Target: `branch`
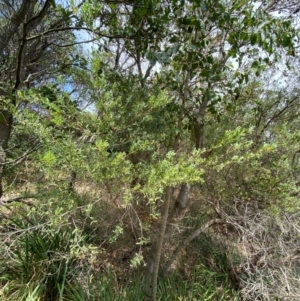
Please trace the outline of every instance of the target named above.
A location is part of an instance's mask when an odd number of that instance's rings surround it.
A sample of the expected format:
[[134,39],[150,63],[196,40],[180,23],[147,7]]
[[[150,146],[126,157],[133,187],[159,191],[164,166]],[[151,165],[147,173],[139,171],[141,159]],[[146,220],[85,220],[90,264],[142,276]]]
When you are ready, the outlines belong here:
[[98,39],[94,38],[92,39],[83,41],[75,42],[67,44],[61,45],[54,43],[52,45],[62,48],[65,47],[69,47],[81,44],[89,43],[93,42],[97,40]]
[[172,264],[179,254],[183,249],[183,248],[207,229],[213,225],[226,223],[227,222],[222,219],[213,219],[202,226],[192,233],[182,242],[178,245],[168,262],[167,262],[164,270],[164,274],[166,275]]
[[265,130],[270,124],[272,122],[286,111],[293,102],[298,99],[298,96],[295,96],[292,100],[287,103],[286,106],[276,113],[274,113],[274,114],[268,121],[264,126],[261,131],[260,130],[259,136],[262,135]]
[[34,152],[43,146],[40,144],[37,145],[37,146],[32,149],[27,150],[25,153],[18,158],[11,161],[7,161],[7,162],[0,163],[0,166],[10,165],[15,166],[21,163],[25,160],[28,155]]
[[[26,43],[26,24],[24,24],[23,27],[23,34],[18,53],[17,60],[16,75],[15,84],[13,90],[15,93],[18,88],[21,81],[20,76],[21,78],[21,71],[23,60],[23,53]],[[16,105],[15,101],[15,97],[12,104]]]
[[15,92],[18,88],[21,82],[21,70],[23,63],[23,54],[25,46],[27,42],[27,29],[30,25],[32,23],[40,19],[41,20],[45,15],[47,11],[50,6],[50,0],[46,0],[45,4],[41,11],[23,24],[23,30],[21,42],[20,47],[18,53],[17,61],[16,74],[16,78],[14,87],[13,91]]
[[27,21],[27,25],[31,25],[32,28],[36,27],[37,23],[40,23],[45,16],[46,16],[47,12],[51,5],[50,0],[46,0],[46,1],[43,7],[39,13],[31,18],[31,19]]
[[[68,26],[70,27],[56,28],[50,29],[40,34],[27,38],[26,41],[30,41],[36,39],[54,32],[58,32],[70,30],[84,30],[92,33],[95,34],[95,30],[93,30],[87,27],[77,26]],[[102,33],[97,33],[98,36],[107,38],[112,39],[118,38],[131,39],[137,36],[137,34],[127,35],[129,36],[125,35],[118,34],[113,36],[104,34]]]
[[2,28],[2,34],[0,34],[0,54],[1,56],[3,52],[6,47],[7,47],[8,43],[12,37],[17,31],[20,25],[24,20],[29,7],[31,1],[27,0],[23,0],[20,8],[17,12],[13,13],[8,24]]

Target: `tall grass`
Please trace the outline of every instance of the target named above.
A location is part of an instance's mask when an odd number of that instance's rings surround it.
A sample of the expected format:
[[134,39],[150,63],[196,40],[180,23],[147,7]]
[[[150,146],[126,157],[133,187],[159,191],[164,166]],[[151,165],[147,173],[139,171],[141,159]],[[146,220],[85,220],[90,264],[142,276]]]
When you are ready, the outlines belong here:
[[[55,228],[46,223],[42,223],[41,219],[35,216],[20,216],[7,222],[8,232],[2,248],[4,256],[0,257],[0,301],[115,301],[132,301],[144,299],[142,272],[137,271],[135,277],[126,279],[125,284],[119,284],[113,272],[99,273],[90,261],[86,261],[82,255],[74,252],[74,246],[86,250],[84,240],[78,242],[77,230],[69,226]],[[166,278],[160,277],[158,285],[158,300],[164,301],[173,300],[183,301],[192,300],[202,301],[213,300],[217,301],[238,300],[228,278],[226,257],[215,253],[215,260],[218,268],[209,267],[204,261],[190,270],[189,276],[178,273],[172,273]]]
[[70,283],[76,274],[76,259],[71,253],[72,242],[75,240],[75,234],[72,229],[63,227],[56,229],[50,228],[34,217],[20,216],[9,221],[10,230],[7,235],[4,251],[4,255],[0,260],[2,268],[0,279],[2,286],[2,297],[6,300],[30,301],[41,300],[46,300],[50,301],[63,300],[66,285]]

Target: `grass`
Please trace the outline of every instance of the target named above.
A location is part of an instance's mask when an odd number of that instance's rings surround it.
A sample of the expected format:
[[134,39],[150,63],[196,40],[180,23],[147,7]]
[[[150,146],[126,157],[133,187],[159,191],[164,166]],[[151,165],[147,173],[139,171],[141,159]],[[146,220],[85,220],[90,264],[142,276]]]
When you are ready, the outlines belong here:
[[[107,267],[99,272],[99,266],[105,266],[105,258],[99,258],[95,261],[89,261],[90,250],[87,246],[94,243],[95,247],[101,238],[101,234],[95,241],[94,235],[87,235],[82,227],[78,228],[74,225],[74,217],[77,225],[81,225],[77,220],[88,220],[80,216],[72,215],[72,224],[62,218],[64,226],[60,225],[59,220],[53,219],[43,207],[39,206],[38,210],[26,215],[18,213],[2,224],[1,237],[10,239],[0,246],[6,256],[0,257],[0,301],[128,301],[143,300],[145,296],[143,290],[143,280],[141,270],[131,270],[130,274],[124,271],[121,282],[111,269],[109,272]],[[211,241],[207,239],[199,242],[202,247],[201,253],[207,253],[210,258],[198,258],[195,262],[194,268],[189,268],[188,274],[181,272],[170,273],[167,278],[159,277],[157,300],[166,301],[222,301],[229,300],[234,301],[238,299],[227,275],[227,267],[228,263],[225,255],[220,251],[211,253],[203,252],[205,248],[209,250],[217,250],[221,248],[214,248]],[[101,218],[105,211],[100,211],[96,222],[100,223]],[[209,265],[212,261],[215,265]],[[119,265],[116,260],[115,265]]]

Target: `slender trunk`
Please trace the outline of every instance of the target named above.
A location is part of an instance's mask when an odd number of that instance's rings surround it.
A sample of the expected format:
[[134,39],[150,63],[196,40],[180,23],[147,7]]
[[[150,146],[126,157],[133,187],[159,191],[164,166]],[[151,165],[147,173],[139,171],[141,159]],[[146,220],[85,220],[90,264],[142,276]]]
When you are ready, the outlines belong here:
[[204,123],[201,121],[195,121],[194,125],[195,139],[195,143],[196,149],[200,149],[204,148]]
[[168,218],[169,210],[171,199],[171,187],[167,187],[165,195],[165,206],[162,217],[160,230],[159,237],[157,244],[154,263],[153,268],[152,280],[152,284],[151,301],[156,301],[157,287],[157,281],[160,262],[161,255],[163,246],[166,227]]
[[[165,243],[172,235],[172,225],[167,223],[174,218],[175,213],[182,213],[188,205],[188,200],[190,189],[190,185],[183,183],[179,195],[169,215],[169,211],[171,200],[171,186],[166,189],[165,206],[161,221],[161,228],[159,232],[159,237],[156,244],[151,251],[151,257],[148,261],[147,268],[147,272],[145,281],[148,286],[145,291],[149,296],[151,291],[151,301],[156,301],[157,283],[157,279],[162,249]],[[183,114],[186,101],[189,99],[190,93],[189,81],[191,72],[187,71],[184,78],[183,85],[184,87],[182,101],[182,109],[179,115],[178,122],[178,133],[175,137],[173,147],[174,152],[178,152],[181,135],[182,123],[184,114]],[[198,116],[196,121],[200,121],[199,126],[196,128],[200,134],[196,137],[196,148],[200,149],[204,147],[204,127],[203,120],[208,102],[206,98],[200,107]],[[198,41],[198,32],[195,30],[195,40]],[[190,69],[192,69],[192,65],[190,62]],[[151,286],[149,287],[150,282]]]
[[165,203],[164,208],[162,215],[160,227],[157,241],[152,250],[151,258],[148,262],[147,269],[147,274],[145,278],[146,284],[145,292],[149,294],[146,298],[146,300],[149,300],[149,296],[151,301],[156,301],[158,275],[162,250],[164,242],[167,223],[171,199],[171,187],[167,187],[164,198]]
[[12,123],[12,114],[5,110],[1,110],[0,113],[0,198],[2,197],[3,193],[3,172],[5,165],[7,154],[8,143],[10,135]]
[[190,186],[187,184],[182,184],[179,194],[175,202],[173,207],[170,212],[169,217],[169,221],[171,221],[175,215],[176,213],[176,216],[180,216],[183,211],[187,208],[188,204],[188,199],[190,191]]

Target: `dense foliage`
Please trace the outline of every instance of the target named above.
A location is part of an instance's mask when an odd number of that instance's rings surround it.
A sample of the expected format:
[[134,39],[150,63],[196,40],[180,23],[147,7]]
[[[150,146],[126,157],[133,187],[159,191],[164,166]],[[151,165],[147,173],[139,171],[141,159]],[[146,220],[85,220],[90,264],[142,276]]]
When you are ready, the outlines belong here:
[[300,117],[298,38],[299,4],[291,1],[171,0],[117,1],[0,0],[0,255],[0,300],[79,300],[298,300],[300,293],[299,238],[299,183]]

